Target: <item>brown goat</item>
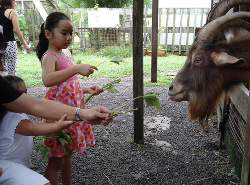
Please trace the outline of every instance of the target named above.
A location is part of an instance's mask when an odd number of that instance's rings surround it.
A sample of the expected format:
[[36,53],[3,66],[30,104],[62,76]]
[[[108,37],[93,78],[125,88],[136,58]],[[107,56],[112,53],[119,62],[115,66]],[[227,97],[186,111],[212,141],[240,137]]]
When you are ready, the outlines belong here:
[[175,101],[189,101],[189,118],[192,120],[198,120],[202,127],[206,128],[209,116],[214,112],[220,98],[222,94],[227,93],[233,89],[237,85],[242,82],[248,82],[250,79],[250,32],[241,37],[227,36],[221,37],[223,31],[224,32],[225,28],[238,26],[250,30],[249,28],[250,24],[240,20],[241,18],[250,17],[250,13],[244,12],[236,12],[238,13],[227,14],[212,21],[202,28],[198,34],[187,55],[187,59],[184,65],[173,80],[169,87],[169,99]]

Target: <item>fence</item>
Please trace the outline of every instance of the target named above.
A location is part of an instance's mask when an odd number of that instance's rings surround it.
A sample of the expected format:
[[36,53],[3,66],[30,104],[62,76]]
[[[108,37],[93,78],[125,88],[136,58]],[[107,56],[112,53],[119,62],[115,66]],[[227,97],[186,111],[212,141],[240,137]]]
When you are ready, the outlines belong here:
[[[71,47],[83,50],[90,50],[92,49],[97,50],[103,47],[113,45],[132,45],[132,9],[111,9],[119,11],[119,25],[116,27],[104,27],[100,28],[96,27],[94,28],[88,26],[88,11],[97,11],[94,9],[61,9],[60,11],[68,15],[71,19],[74,26],[73,43]],[[205,23],[207,14],[210,9],[159,9],[159,22],[158,31],[159,29],[158,43],[159,47],[166,49],[170,52],[177,52],[180,54],[186,51],[193,41],[194,37],[194,31],[196,27],[202,27]],[[27,22],[29,35],[28,36],[29,40],[35,45],[37,44],[40,28],[43,21],[36,9],[25,9],[25,15]],[[144,47],[149,48],[151,45],[152,17],[152,9],[145,8],[144,13]]]

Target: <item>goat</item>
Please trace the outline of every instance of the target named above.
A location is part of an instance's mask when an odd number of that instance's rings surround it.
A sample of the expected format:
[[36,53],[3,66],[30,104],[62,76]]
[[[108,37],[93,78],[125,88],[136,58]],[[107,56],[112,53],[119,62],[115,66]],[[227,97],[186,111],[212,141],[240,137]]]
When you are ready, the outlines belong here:
[[250,31],[250,24],[240,19],[243,18],[250,18],[250,13],[246,12],[237,12],[235,13],[227,14],[217,18],[206,24],[197,35],[194,42],[189,49],[187,56],[187,59],[184,65],[173,80],[169,87],[168,95],[170,100],[177,101],[189,101],[189,118],[192,120],[198,120],[203,129],[208,126],[208,118],[214,111],[221,97],[224,93],[226,94],[231,91],[234,87],[240,83],[249,81],[250,77],[250,33],[245,34],[241,37],[233,38],[236,36],[222,36],[222,32],[227,28],[232,27],[242,27]]

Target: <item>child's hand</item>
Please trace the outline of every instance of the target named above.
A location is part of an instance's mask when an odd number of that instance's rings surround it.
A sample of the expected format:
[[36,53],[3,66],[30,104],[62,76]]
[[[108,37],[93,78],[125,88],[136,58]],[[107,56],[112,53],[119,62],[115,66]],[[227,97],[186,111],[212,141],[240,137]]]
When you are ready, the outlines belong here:
[[57,121],[57,126],[59,126],[61,130],[63,130],[69,127],[73,124],[74,124],[74,121],[69,121],[65,120],[67,119],[67,114],[64,114],[58,122]]
[[79,71],[78,70],[78,74],[80,74],[84,76],[88,76],[87,77],[91,74],[94,73],[94,69],[97,70],[99,69],[95,66],[87,64],[77,64],[77,67]]
[[97,85],[93,85],[88,88],[88,93],[90,94],[95,93],[93,94],[97,95],[103,92],[104,90],[98,86]]

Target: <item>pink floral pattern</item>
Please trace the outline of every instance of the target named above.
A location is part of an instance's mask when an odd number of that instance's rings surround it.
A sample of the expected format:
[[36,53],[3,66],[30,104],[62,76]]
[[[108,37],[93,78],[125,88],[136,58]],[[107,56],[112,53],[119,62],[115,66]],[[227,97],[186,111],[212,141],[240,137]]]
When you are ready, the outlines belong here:
[[[66,81],[58,85],[53,86],[46,89],[45,99],[56,101],[67,105],[76,107],[85,108],[84,98],[81,86],[77,76],[73,78],[71,76],[71,81]],[[90,125],[85,122],[81,121],[77,122],[70,127],[64,130],[66,133],[70,133],[72,141],[67,146],[71,152],[76,151],[80,153],[86,152],[86,147],[89,146],[94,145],[94,138],[92,130]],[[61,157],[65,155],[63,148],[60,144],[56,139],[45,139],[44,144],[50,148],[49,157]],[[47,120],[43,119],[43,121],[52,122],[58,122],[53,120]],[[72,61],[68,62],[68,66],[72,65]],[[61,60],[60,60],[60,62],[66,62]]]

